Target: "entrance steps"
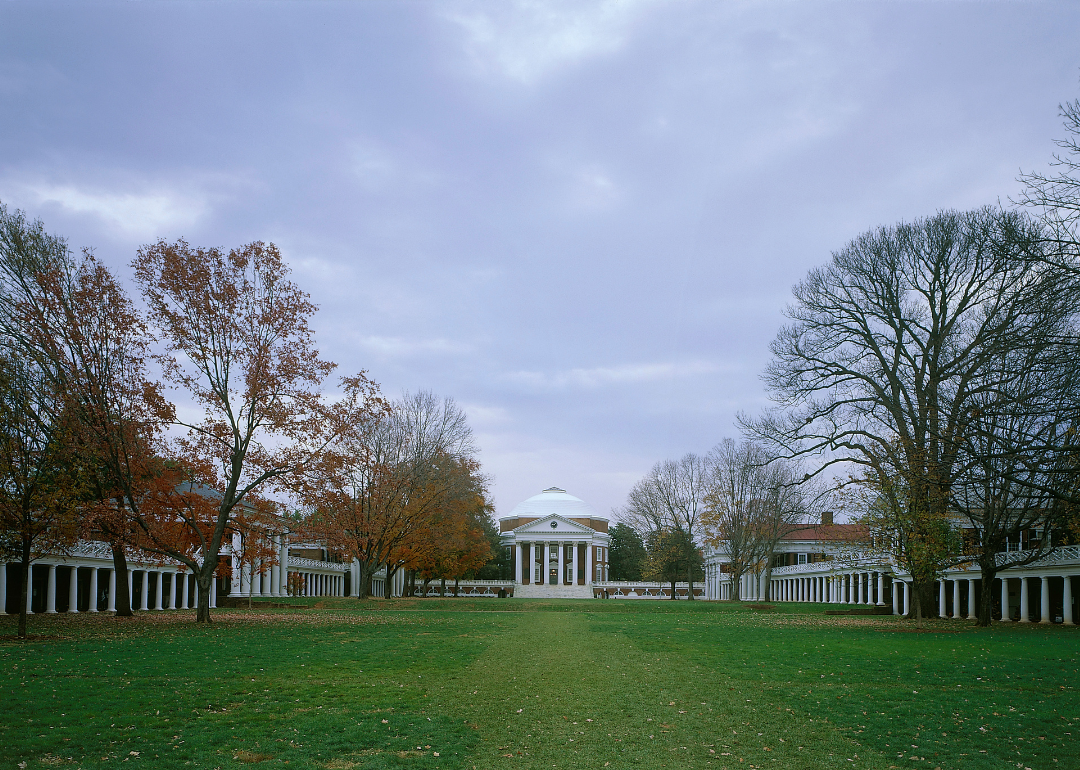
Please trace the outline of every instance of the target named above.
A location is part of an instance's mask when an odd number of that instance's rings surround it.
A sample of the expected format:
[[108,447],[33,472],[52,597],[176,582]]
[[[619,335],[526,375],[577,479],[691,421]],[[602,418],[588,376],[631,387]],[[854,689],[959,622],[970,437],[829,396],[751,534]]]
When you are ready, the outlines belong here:
[[514,585],[514,598],[561,599],[593,599],[593,586],[569,585],[541,585],[531,584],[529,585]]

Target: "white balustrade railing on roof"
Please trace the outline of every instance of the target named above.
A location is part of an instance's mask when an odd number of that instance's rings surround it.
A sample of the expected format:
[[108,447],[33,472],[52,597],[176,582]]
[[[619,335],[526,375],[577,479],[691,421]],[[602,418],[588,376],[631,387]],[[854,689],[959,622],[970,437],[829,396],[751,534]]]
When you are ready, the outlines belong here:
[[[878,571],[907,572],[888,559],[865,557],[854,559],[848,558],[772,568],[771,574],[774,578],[794,575],[832,573],[867,570]],[[1036,568],[1060,564],[1080,564],[1080,545],[1057,547],[1043,557],[1023,566],[1032,568]],[[1033,551],[1009,551],[996,554],[996,565],[1008,569],[1008,565],[1029,559],[1033,555]],[[973,556],[958,557],[957,565],[946,571],[969,571],[975,566],[977,557]]]
[[[593,581],[592,585],[599,588],[664,589],[670,589],[672,583],[668,582],[626,581]],[[684,581],[675,583],[676,589],[682,588],[685,589],[689,587],[688,583]],[[694,586],[697,589],[703,586],[705,581],[695,581]]]
[[846,559],[840,560],[831,560],[772,568],[771,573],[773,577],[806,573],[839,572],[851,570],[855,571],[869,569],[880,571],[893,568],[891,562],[880,558]]
[[295,568],[300,568],[315,569],[333,572],[348,572],[351,565],[339,563],[321,561],[305,558],[290,556],[288,558],[288,566],[290,569]]

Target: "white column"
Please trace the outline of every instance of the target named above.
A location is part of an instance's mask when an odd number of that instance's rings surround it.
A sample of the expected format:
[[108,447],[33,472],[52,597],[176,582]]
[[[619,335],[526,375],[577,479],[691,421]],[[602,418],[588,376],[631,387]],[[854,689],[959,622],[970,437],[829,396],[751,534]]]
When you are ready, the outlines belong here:
[[947,616],[946,594],[945,581],[943,576],[939,581],[939,590],[938,594],[939,610],[938,614],[940,618],[946,618]]
[[892,603],[893,615],[899,615],[899,598],[898,583],[894,574],[891,584]]
[[594,547],[591,541],[586,548],[586,585],[592,585],[594,581],[594,568],[593,551]]
[[240,533],[234,533],[232,539],[232,544],[230,557],[231,569],[231,578],[230,595],[235,597],[242,595],[243,568],[241,566],[239,556],[242,549],[242,537]]
[[557,544],[558,560],[558,583],[560,586],[565,584],[565,544],[561,541]]
[[1050,608],[1049,585],[1047,576],[1042,576],[1040,586],[1040,624],[1046,624],[1050,623]]
[[92,567],[91,569],[89,589],[89,597],[88,612],[97,612],[98,596],[98,567]]
[[163,582],[164,570],[156,570],[155,603],[154,610],[163,610],[163,605],[162,601],[163,593]]
[[[279,552],[280,568],[280,579],[279,594],[285,597],[288,593],[288,577],[289,555],[289,547],[285,540],[285,535],[280,536],[280,548]],[[355,572],[356,564],[354,559],[354,574],[356,574],[356,578],[353,582],[354,586],[358,584],[358,573]],[[358,595],[357,591],[354,595]]]
[[188,573],[182,573],[183,580],[182,589],[182,609],[190,609],[190,581]]
[[209,606],[212,608],[216,608],[217,593],[216,580],[212,578],[210,588],[210,597]]
[[[74,566],[70,568],[71,572],[71,579],[69,585],[69,594],[68,613],[78,612],[78,568]],[[55,594],[55,590],[51,590],[49,594]],[[55,583],[52,587],[55,588]]]
[[1025,623],[1030,622],[1029,609],[1029,602],[1028,581],[1027,577],[1021,577],[1020,612],[1020,622]]
[[1001,606],[1001,622],[1010,622],[1011,620],[1009,609],[1008,577],[1002,577],[1001,580],[1000,592]]
[[516,573],[514,582],[518,585],[524,585],[524,552],[525,550],[523,542],[515,542],[514,549],[515,557],[514,562]]
[[[56,613],[55,603],[56,593],[56,565],[50,564],[48,567],[47,592],[46,597],[46,613],[52,614]],[[72,570],[76,569],[73,566]]]
[[7,561],[0,557],[0,615],[6,615],[7,597]]
[[135,610],[133,595],[133,572],[129,565],[127,572],[128,594],[128,606],[129,610]]
[[[181,573],[177,570],[172,570],[170,573],[170,592],[169,609],[176,610],[178,607],[178,600],[180,596],[178,581],[181,575]],[[186,581],[186,573],[184,573],[185,583]]]
[[975,580],[969,577],[968,582],[968,619],[972,620],[977,619],[976,602],[976,587]]
[[[1066,625],[1074,625],[1074,619],[1072,605],[1072,595],[1071,576],[1067,574],[1063,576],[1063,623]],[[2,612],[3,607],[0,605],[0,612]]]
[[279,597],[280,577],[280,565],[275,563],[275,564],[271,566],[270,573],[270,593],[271,597]]
[[149,590],[149,571],[145,569],[142,572],[141,608],[142,611],[148,610]]
[[108,594],[107,611],[111,612],[115,612],[116,590],[116,569],[109,569],[110,576],[109,581]]
[[33,574],[33,564],[30,564],[27,570],[27,574],[24,575],[26,586],[26,595],[25,608],[26,614],[33,614],[32,607]]
[[960,589],[959,580],[953,580],[953,608],[952,619],[960,619],[961,616],[960,611]]
[[574,541],[572,545],[572,564],[571,562],[572,577],[571,584],[576,586],[578,584],[579,562],[578,556],[580,548],[580,544],[578,541]]
[[904,615],[906,616],[910,614],[911,588],[910,584],[905,580],[903,584],[904,592]]

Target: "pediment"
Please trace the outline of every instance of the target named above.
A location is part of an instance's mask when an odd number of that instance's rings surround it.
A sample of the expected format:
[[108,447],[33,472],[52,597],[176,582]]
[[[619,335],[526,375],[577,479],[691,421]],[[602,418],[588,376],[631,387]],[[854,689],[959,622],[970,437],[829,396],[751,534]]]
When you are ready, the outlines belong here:
[[557,515],[549,515],[515,528],[512,532],[516,535],[593,535],[597,532],[589,527]]

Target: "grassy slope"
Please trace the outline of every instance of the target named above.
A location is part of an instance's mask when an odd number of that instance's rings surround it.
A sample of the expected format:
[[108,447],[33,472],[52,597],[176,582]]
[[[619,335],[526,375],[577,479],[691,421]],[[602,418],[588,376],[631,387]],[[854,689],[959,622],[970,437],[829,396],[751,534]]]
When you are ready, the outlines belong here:
[[[931,621],[931,633],[911,633],[911,623],[890,618],[824,618],[817,607],[786,605],[768,615],[717,603],[460,600],[373,602],[358,610],[354,600],[322,601],[323,610],[224,613],[209,630],[159,612],[123,622],[106,617],[33,617],[32,630],[61,637],[0,645],[0,689],[3,693],[0,767],[20,762],[111,768],[119,759],[160,767],[236,767],[259,763],[333,768],[518,767],[909,768],[1080,767],[1079,629],[1006,626],[980,632],[955,621]],[[13,632],[14,618],[0,618],[0,635]]]

